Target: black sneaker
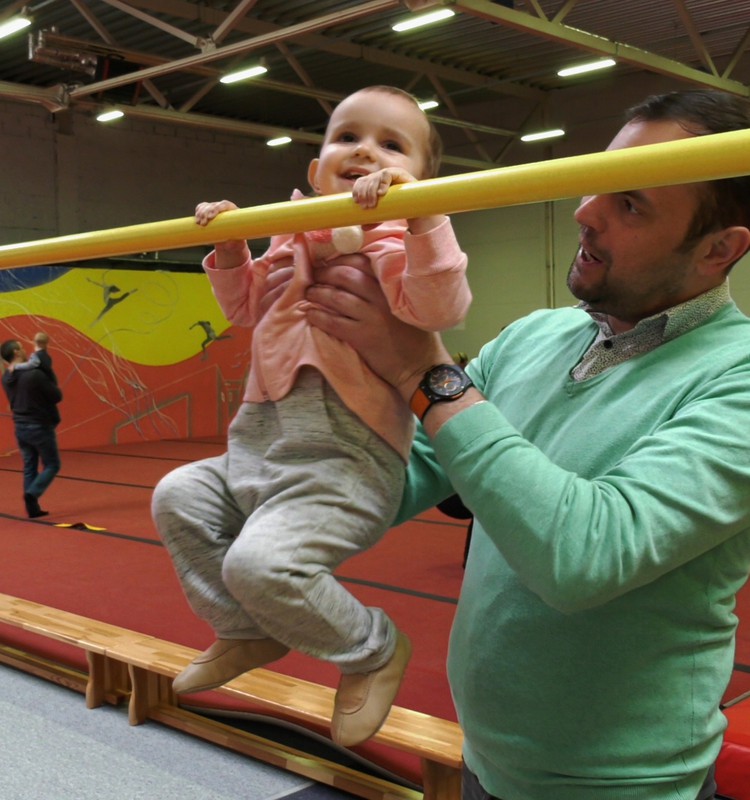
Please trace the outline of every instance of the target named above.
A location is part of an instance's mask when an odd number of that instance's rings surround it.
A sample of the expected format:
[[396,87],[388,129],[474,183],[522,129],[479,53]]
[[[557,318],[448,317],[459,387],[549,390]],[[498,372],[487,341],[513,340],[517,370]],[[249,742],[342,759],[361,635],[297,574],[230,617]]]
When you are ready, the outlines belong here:
[[36,496],[26,493],[24,496],[24,501],[27,512],[28,518],[36,518],[48,515],[49,512],[42,510],[39,504],[38,499]]

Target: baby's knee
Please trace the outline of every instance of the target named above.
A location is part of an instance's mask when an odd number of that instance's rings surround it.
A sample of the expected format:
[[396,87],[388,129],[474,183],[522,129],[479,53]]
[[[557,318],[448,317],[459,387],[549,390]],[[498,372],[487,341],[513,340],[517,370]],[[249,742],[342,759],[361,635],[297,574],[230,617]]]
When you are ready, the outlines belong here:
[[152,512],[153,516],[167,514],[179,509],[184,509],[187,501],[192,495],[191,481],[188,476],[188,465],[176,469],[161,478],[155,487],[152,496]]
[[226,554],[222,566],[222,579],[229,592],[235,597],[246,603],[262,602],[276,596],[291,580],[289,566],[279,554],[268,552],[268,548],[256,548],[245,543],[242,547],[233,545]]

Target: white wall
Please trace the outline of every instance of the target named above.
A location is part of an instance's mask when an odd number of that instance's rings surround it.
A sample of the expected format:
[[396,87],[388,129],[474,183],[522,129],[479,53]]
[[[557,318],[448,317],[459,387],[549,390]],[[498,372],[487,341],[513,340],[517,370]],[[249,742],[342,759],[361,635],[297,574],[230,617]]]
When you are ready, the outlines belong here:
[[191,216],[198,201],[229,198],[242,207],[286,200],[297,182],[305,190],[307,161],[315,154],[312,149],[302,146],[282,151],[270,149],[258,140],[125,119],[104,126],[82,113],[68,112],[53,116],[39,106],[0,101],[0,147],[4,191],[0,199],[0,243],[10,243]]

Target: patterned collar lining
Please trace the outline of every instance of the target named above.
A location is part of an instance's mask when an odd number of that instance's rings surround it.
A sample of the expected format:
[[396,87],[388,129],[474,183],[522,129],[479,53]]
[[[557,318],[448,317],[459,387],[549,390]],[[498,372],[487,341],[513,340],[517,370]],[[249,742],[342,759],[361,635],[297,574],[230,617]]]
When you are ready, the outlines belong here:
[[698,326],[731,300],[728,283],[724,283],[690,300],[641,320],[630,330],[620,334],[614,334],[608,323],[607,315],[591,310],[585,302],[579,303],[577,307],[588,312],[599,328],[597,336],[580,361],[571,372],[572,378],[577,381],[592,377],[634,356],[649,352],[665,342],[681,335]]
[[[621,336],[636,332],[646,328],[652,328],[656,322],[664,326],[664,334],[663,341],[667,341],[685,333],[711,316],[720,308],[731,300],[728,282],[723,283],[708,291],[683,303],[658,313],[639,321],[632,330],[620,335]],[[577,307],[587,311],[601,329],[606,331],[608,337],[616,337],[609,326],[607,315],[590,310],[586,302],[580,302]]]

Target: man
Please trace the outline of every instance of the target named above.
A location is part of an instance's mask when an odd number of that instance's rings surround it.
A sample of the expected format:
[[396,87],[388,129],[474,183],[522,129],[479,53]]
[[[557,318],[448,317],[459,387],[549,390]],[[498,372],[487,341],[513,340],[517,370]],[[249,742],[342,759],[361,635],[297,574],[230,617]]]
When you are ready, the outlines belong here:
[[[15,370],[15,365],[25,363],[27,359],[25,350],[18,340],[7,340],[0,345],[0,354],[6,366],[2,378],[3,387],[8,397],[13,417],[16,438],[23,461],[24,504],[29,518],[37,518],[49,514],[39,506],[39,499],[59,471],[61,466],[56,436],[56,427],[61,420],[57,405],[62,399],[62,393],[56,383],[42,367]],[[41,460],[42,470],[38,469]]]
[[[750,570],[750,322],[731,301],[726,280],[732,265],[750,249],[750,178],[584,197],[576,213],[581,243],[569,272],[569,289],[582,302],[575,308],[538,311],[510,325],[467,366],[468,382],[437,335],[420,333],[389,318],[371,282],[345,267],[335,268],[309,292],[312,324],[354,345],[421,417],[399,518],[403,521],[457,492],[475,516],[473,539],[449,648],[448,673],[465,740],[464,798],[515,800],[702,800],[713,795],[712,767],[726,723],[718,707],[732,671],[735,633],[734,598]],[[609,149],[637,146],[750,127],[747,102],[718,92],[694,91],[652,98],[633,110]]]

